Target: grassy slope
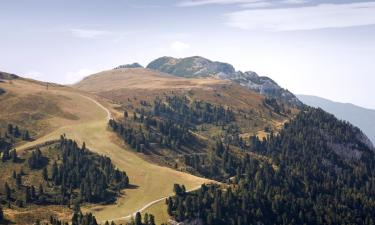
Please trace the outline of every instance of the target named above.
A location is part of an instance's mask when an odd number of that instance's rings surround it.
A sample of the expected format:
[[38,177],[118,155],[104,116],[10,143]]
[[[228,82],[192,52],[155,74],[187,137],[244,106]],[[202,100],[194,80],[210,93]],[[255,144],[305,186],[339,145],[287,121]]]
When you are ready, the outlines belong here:
[[85,207],[85,210],[94,212],[96,217],[101,221],[129,215],[142,207],[152,201],[170,195],[172,192],[173,183],[180,183],[184,184],[189,188],[195,187],[208,181],[185,173],[178,172],[168,168],[155,165],[145,161],[134,152],[124,150],[122,147],[114,143],[116,140],[115,135],[107,130],[107,121],[108,117],[107,112],[95,102],[79,93],[75,92],[68,92],[70,96],[79,102],[80,111],[91,114],[87,118],[62,126],[35,141],[19,147],[19,151],[33,145],[57,138],[64,132],[68,137],[76,140],[80,143],[85,142],[90,149],[100,154],[104,154],[110,157],[115,165],[119,168],[126,171],[130,179],[130,181],[135,187],[126,191],[126,195],[119,199],[116,205],[98,206],[91,206]]
[[72,88],[50,84],[48,90],[45,83],[24,79],[16,79],[9,81],[9,80],[0,83],[0,87],[6,90],[6,93],[0,96],[0,126],[4,126],[9,122],[24,128],[28,129],[35,135],[40,136],[63,125],[72,124],[85,120],[91,120],[93,119],[90,112],[82,110],[80,109],[88,105],[82,105],[79,99],[74,98],[78,94]]
[[[229,106],[233,109],[242,111],[251,116],[246,119],[238,118],[237,124],[243,128],[243,132],[249,135],[257,134],[259,132],[260,136],[264,135],[262,132],[266,126],[271,128],[275,131],[279,130],[281,124],[285,122],[287,118],[274,114],[270,114],[269,110],[263,106],[264,95],[263,96],[238,85],[232,84],[228,81],[209,78],[205,79],[190,79],[178,77],[143,68],[137,68],[133,69],[120,69],[104,71],[90,76],[78,83],[74,85],[75,88],[96,94],[121,105],[127,110],[131,112],[133,108],[139,108],[141,99],[152,104],[156,96],[162,97],[166,95],[188,95],[192,99],[201,100],[219,105]],[[216,132],[216,128],[208,132],[201,132],[200,135],[209,136]],[[295,110],[291,109],[294,115]]]

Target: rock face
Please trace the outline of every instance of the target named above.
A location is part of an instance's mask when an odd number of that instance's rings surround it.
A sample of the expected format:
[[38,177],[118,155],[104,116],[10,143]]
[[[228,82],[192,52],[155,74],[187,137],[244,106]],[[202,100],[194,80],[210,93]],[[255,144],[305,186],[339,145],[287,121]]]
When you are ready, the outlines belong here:
[[295,95],[287,90],[282,88],[270,78],[260,76],[254,72],[250,71],[246,72],[236,71],[234,67],[227,63],[211,61],[211,60],[198,56],[194,56],[192,57],[184,58],[162,57],[155,60],[150,63],[147,68],[166,73],[172,74],[177,76],[190,78],[213,77],[221,79],[231,80],[232,81],[271,98],[275,98],[285,103],[296,106],[302,106],[302,104]]
[[119,69],[134,68],[143,68],[143,66],[138,63],[133,63],[131,64],[127,64],[121,65],[117,67],[113,68],[115,69]]

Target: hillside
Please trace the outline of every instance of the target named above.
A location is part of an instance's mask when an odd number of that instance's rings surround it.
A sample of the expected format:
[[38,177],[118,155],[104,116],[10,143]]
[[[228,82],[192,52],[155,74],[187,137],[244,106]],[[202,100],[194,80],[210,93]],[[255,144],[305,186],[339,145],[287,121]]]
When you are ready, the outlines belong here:
[[237,71],[231,64],[220,62],[215,62],[199,56],[194,56],[192,57],[182,58],[164,57],[158,58],[148,64],[147,68],[182,77],[192,78],[213,77],[225,80],[229,80],[255,91],[268,97],[277,99],[285,103],[295,106],[302,106],[301,102],[290,92],[282,88],[275,82],[271,78],[260,76],[254,72],[250,71],[245,72]]
[[[114,118],[110,123],[112,130],[122,138],[125,144],[137,152],[143,153],[144,157],[156,163],[194,174],[220,180],[225,179],[232,175],[232,171],[226,171],[219,167],[223,159],[218,158],[216,162],[209,160],[212,149],[217,141],[222,140],[234,146],[233,150],[241,156],[240,149],[249,142],[249,136],[256,135],[261,138],[265,137],[272,132],[277,133],[283,123],[293,116],[297,110],[272,100],[239,85],[223,80],[212,78],[182,78],[147,69],[138,68],[136,69],[119,69],[101,72],[88,77],[73,86],[76,88],[96,94],[119,105]],[[206,168],[213,165],[217,166],[218,173],[208,172]],[[201,162],[201,166],[197,166],[197,162]]]
[[304,95],[298,95],[299,99],[306,104],[315,107],[319,107],[323,109],[328,112],[333,114],[340,119],[348,121],[361,129],[370,139],[375,144],[375,110],[363,108],[352,104],[348,104],[336,102],[326,99],[314,96]]
[[[132,185],[125,195],[121,195],[115,204],[89,204],[81,206],[83,211],[94,212],[99,221],[127,216],[135,212],[149,203],[172,194],[174,182],[184,183],[187,188],[194,188],[209,180],[176,171],[168,168],[155,165],[145,160],[133,151],[130,151],[120,143],[114,134],[107,129],[108,121],[111,116],[112,105],[103,99],[70,87],[52,84],[48,84],[48,89],[46,83],[31,80],[18,77],[18,78],[1,82],[0,87],[7,91],[0,97],[0,104],[5,108],[0,112],[6,123],[10,121],[21,128],[25,127],[31,130],[33,140],[26,142],[17,143],[17,151],[20,157],[24,157],[32,147],[53,140],[59,139],[62,134],[66,134],[66,137],[75,140],[81,147],[84,141],[87,147],[96,153],[110,157],[114,165],[122,171],[126,171]],[[70,215],[71,211],[67,208],[51,206],[50,210],[65,212],[59,215],[63,218],[66,214]],[[13,218],[17,215],[22,216],[26,214],[21,210],[16,213],[5,210],[5,218]],[[41,208],[36,208],[29,211],[37,216]],[[42,115],[35,117],[27,116],[35,114]],[[0,196],[3,192],[3,185],[0,189]],[[1,205],[4,209],[5,205]]]
[[181,187],[175,188],[177,196],[167,199],[167,212],[177,221],[184,221],[188,223],[214,225],[234,224],[238,225],[245,224],[372,224],[375,206],[375,176],[374,172],[375,150],[358,128],[338,120],[333,116],[320,109],[310,108],[300,114],[292,121],[284,126],[279,135],[272,136],[267,140],[254,140],[253,145],[249,150],[268,157],[277,165],[277,169],[266,163],[258,163],[250,157],[242,161],[237,168],[237,174],[232,180],[230,187],[224,189],[217,185],[205,186],[193,193],[185,193]]
[[[374,207],[373,163],[375,159],[374,148],[365,135],[357,128],[319,109],[305,107],[301,110],[230,81],[211,77],[188,78],[175,76],[144,68],[125,67],[104,71],[87,77],[71,87],[45,83],[8,75],[3,77],[0,87],[6,91],[0,97],[0,103],[5,107],[3,127],[8,139],[14,140],[19,159],[13,162],[14,150],[2,150],[2,183],[9,182],[12,192],[12,208],[4,210],[6,218],[15,221],[25,221],[25,216],[32,212],[33,218],[45,218],[51,215],[64,220],[71,215],[73,202],[80,201],[82,213],[92,213],[98,221],[112,220],[118,223],[126,222],[139,210],[146,218],[146,212],[154,214],[156,222],[161,223],[171,218],[177,221],[199,221],[205,224],[244,224],[261,222],[267,224],[298,221],[297,224],[328,224],[332,221],[349,221],[355,223],[357,217],[364,221],[368,221]],[[104,184],[102,173],[107,173],[106,177],[114,177],[107,168],[116,168],[127,173],[124,181],[113,179]],[[73,182],[75,175],[68,173],[63,176],[66,167],[74,171],[77,164],[83,164],[82,182]],[[16,120],[24,117],[12,111],[17,110],[28,114],[38,113],[44,115],[28,120]],[[31,190],[39,184],[45,185],[45,196]],[[85,162],[94,160],[88,164],[66,161],[69,156],[73,161],[86,156]],[[83,149],[90,149],[90,155],[74,156]],[[26,131],[30,132],[32,138],[26,140],[22,138]],[[7,191],[0,188],[0,199],[7,195]],[[88,172],[94,163],[101,169]],[[42,175],[46,169],[48,175],[47,184]],[[50,177],[56,169],[61,176]],[[25,208],[20,202],[24,199],[29,201]],[[40,148],[40,154],[35,146],[48,142]],[[68,164],[55,166],[54,161]],[[40,210],[48,209],[52,213],[46,214]],[[65,134],[66,141],[61,141],[61,134]],[[193,207],[197,202],[201,202],[199,207]],[[329,213],[337,208],[333,216]],[[12,170],[16,171],[13,179]],[[170,197],[174,191],[176,196]]]
[[74,141],[61,137],[60,140],[51,141],[31,149],[25,154],[21,155],[17,155],[14,150],[4,153],[0,165],[0,181],[5,187],[4,194],[0,196],[0,201],[7,204],[7,208],[5,212],[6,217],[11,221],[17,224],[28,224],[32,221],[40,220],[44,221],[48,221],[51,216],[63,218],[69,218],[74,206],[87,203],[114,203],[120,195],[126,193],[124,189],[130,187],[129,183],[129,179],[124,171],[120,171],[116,169],[109,158],[95,154],[91,152],[83,146],[79,148]]
[[91,119],[87,112],[82,112],[79,108],[79,101],[73,97],[79,93],[71,88],[55,84],[50,84],[22,78],[18,76],[4,73],[0,73],[0,88],[6,92],[0,96],[0,106],[2,110],[0,112],[0,127],[3,131],[8,124],[13,124],[17,125],[21,128],[29,130],[32,136],[38,137],[48,132],[61,126],[69,124],[79,120]]

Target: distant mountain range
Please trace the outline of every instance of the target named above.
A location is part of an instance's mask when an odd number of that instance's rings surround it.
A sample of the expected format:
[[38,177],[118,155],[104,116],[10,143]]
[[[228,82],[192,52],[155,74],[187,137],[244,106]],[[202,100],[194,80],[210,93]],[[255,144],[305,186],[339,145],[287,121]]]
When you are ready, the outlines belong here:
[[[181,77],[190,78],[206,78],[210,77],[233,81],[233,82],[271,98],[275,98],[290,105],[297,106],[302,106],[302,104],[294,94],[287,90],[281,87],[274,81],[268,77],[260,76],[256,73],[251,71],[244,72],[238,71],[230,64],[221,62],[216,62],[199,56],[195,56],[184,58],[176,58],[163,56],[157,59],[148,64],[146,68]],[[142,67],[137,63],[124,65],[115,68],[119,69],[122,68],[127,68]]]
[[340,119],[345,120],[360,128],[370,139],[375,144],[375,110],[371,109],[368,109],[354,105],[355,104],[343,103],[335,102],[330,100],[319,97],[306,95],[298,95],[298,98],[304,103],[311,106],[315,107],[319,107],[328,112],[333,114]]

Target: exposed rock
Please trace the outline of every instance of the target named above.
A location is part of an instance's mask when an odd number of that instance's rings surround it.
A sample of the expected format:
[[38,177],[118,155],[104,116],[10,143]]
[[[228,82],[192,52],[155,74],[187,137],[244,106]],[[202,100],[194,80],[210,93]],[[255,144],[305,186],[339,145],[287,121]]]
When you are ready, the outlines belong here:
[[259,76],[254,72],[250,71],[246,72],[236,71],[234,67],[227,63],[212,61],[202,57],[196,56],[192,57],[184,58],[162,57],[155,60],[150,63],[147,68],[156,70],[178,76],[191,78],[214,77],[221,79],[231,80],[232,81],[271,98],[275,98],[289,104],[296,106],[302,106],[302,103],[292,93],[287,90],[282,88],[275,82],[271,78]]
[[143,66],[138,63],[133,63],[131,64],[127,64],[121,65],[117,67],[113,68],[115,69],[119,69],[134,68],[143,68]]
[[10,80],[17,79],[20,77],[16,75],[3,72],[0,72],[0,79],[5,80]]
[[150,63],[146,68],[152,69],[182,77],[206,77],[213,76],[219,73],[232,74],[236,72],[232,65],[226,63],[216,62],[197,56],[185,58],[180,59],[169,57],[162,57],[155,60]]

